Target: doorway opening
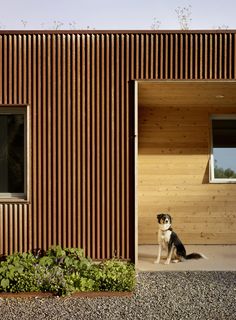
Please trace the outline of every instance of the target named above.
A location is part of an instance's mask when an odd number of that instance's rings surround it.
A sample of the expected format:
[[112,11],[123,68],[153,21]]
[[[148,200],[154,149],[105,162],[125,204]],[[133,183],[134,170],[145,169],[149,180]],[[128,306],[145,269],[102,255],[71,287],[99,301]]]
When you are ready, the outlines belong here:
[[[155,259],[157,239],[157,230],[156,213],[161,212],[166,212],[172,215],[174,229],[180,237],[183,243],[188,246],[199,245],[234,245],[236,237],[236,204],[235,200],[236,192],[236,183],[214,183],[210,178],[210,164],[212,145],[212,127],[211,120],[214,115],[236,115],[236,81],[197,81],[164,80],[158,81],[146,80],[148,81],[137,81],[135,85],[136,100],[135,98],[136,112],[135,127],[137,139],[135,144],[136,174],[136,240],[136,266],[142,260],[153,265]],[[221,225],[223,218],[227,216],[227,228]]]

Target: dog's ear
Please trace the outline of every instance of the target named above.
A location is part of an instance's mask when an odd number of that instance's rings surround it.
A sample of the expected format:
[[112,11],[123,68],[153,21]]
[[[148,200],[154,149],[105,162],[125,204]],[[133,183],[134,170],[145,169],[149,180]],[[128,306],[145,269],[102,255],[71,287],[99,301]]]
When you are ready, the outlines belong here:
[[157,218],[158,222],[160,222],[162,218],[164,215],[165,214],[157,214]]

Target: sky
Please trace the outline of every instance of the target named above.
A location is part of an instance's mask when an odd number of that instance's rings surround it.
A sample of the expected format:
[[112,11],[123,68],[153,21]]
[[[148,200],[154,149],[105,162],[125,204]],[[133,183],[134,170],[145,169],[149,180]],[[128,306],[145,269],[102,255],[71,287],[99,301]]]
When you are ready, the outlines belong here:
[[214,152],[213,150],[214,155],[214,159],[217,160],[217,166],[223,168],[223,169],[227,169],[229,168],[235,171],[236,173],[236,148],[214,148]]
[[155,18],[160,24],[159,29],[165,30],[170,29],[176,30],[180,28],[177,15],[175,10],[179,7],[182,8],[187,7],[191,13],[191,20],[189,25],[191,30],[225,28],[232,29],[236,29],[236,21],[235,17],[236,7],[236,0],[190,0],[188,1],[176,0],[95,0],[0,0],[1,7],[0,14],[0,29],[13,30],[26,29],[30,30],[45,29],[88,29],[86,28],[101,30],[111,29],[116,30],[120,29],[127,30],[150,30]]

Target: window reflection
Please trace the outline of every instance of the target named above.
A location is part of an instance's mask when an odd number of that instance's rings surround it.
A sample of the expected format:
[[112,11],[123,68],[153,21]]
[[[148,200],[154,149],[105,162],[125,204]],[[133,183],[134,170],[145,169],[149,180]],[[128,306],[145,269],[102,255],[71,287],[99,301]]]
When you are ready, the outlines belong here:
[[213,146],[214,168],[214,178],[223,179],[236,179],[236,119],[215,119],[212,121],[213,137]]

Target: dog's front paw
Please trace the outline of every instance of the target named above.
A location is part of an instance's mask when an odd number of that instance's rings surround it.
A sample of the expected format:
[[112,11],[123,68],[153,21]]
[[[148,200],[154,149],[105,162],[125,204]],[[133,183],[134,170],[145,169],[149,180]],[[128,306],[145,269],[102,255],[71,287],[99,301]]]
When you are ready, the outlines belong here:
[[160,259],[156,259],[154,262],[154,264],[159,264],[160,263]]
[[176,259],[171,261],[174,263],[179,263],[181,261],[177,259]]
[[164,263],[165,265],[169,265],[170,263],[169,259],[168,261],[167,259]]

